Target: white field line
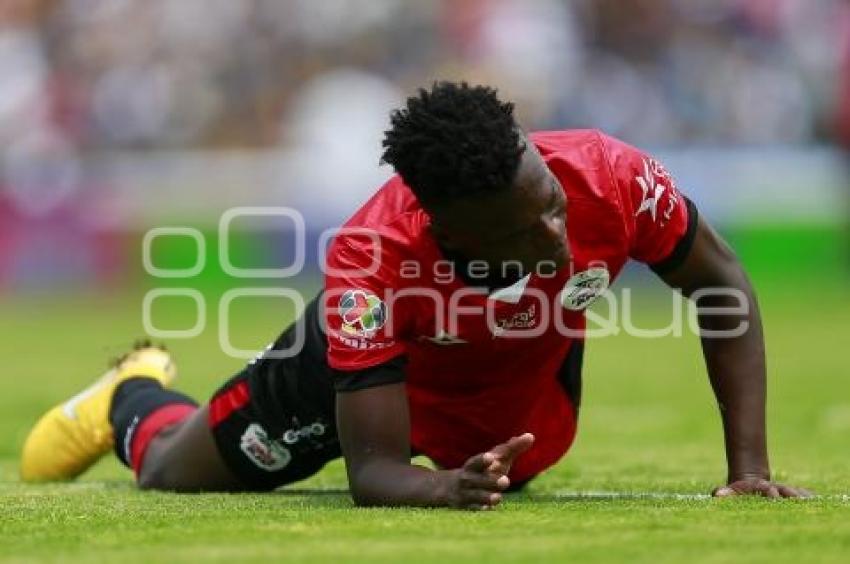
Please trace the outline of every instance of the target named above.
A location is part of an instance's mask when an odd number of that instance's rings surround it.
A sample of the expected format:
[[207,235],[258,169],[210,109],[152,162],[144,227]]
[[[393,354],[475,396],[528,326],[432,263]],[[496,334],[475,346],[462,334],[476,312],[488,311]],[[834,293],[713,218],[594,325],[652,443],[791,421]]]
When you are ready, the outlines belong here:
[[664,500],[698,500],[711,499],[710,494],[689,494],[666,492],[615,492],[593,491],[559,491],[554,494],[555,498],[572,499],[605,500],[655,499]]
[[[565,501],[596,500],[669,500],[680,501],[709,500],[713,499],[712,495],[701,493],[647,492],[575,491],[562,491],[554,492],[551,497]],[[113,490],[117,492],[123,489],[120,483],[117,488],[115,482],[79,482],[55,484],[36,484],[26,488],[21,488],[22,483],[14,481],[1,481],[0,489],[14,489],[14,494],[39,495],[51,495],[71,492],[98,491]],[[850,503],[850,494],[831,494],[829,495],[816,495],[811,499]],[[315,494],[321,494],[324,490],[316,489]],[[345,493],[345,490],[333,490],[337,493]],[[310,496],[311,492],[305,491],[304,496]]]
[[[566,500],[639,500],[643,499],[650,500],[710,500],[714,498],[709,494],[693,494],[666,492],[616,492],[594,491],[559,491],[554,493],[555,498]],[[850,502],[850,495],[846,494],[834,494],[832,495],[816,495],[811,499],[846,502]]]

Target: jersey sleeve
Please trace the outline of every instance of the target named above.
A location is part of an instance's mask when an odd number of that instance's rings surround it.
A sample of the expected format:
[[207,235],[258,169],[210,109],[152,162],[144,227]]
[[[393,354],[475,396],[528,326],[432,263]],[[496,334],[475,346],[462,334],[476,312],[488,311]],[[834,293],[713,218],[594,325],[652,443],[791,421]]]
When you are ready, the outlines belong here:
[[652,270],[661,273],[675,269],[687,257],[695,237],[698,215],[695,205],[679,191],[674,178],[658,160],[623,142],[603,135],[603,140],[621,204],[624,222],[629,239],[629,257],[651,266]]
[[391,384],[403,382],[406,380],[405,374],[406,356],[397,356],[380,364],[359,370],[332,370],[335,390],[339,392],[351,392]]
[[[327,357],[328,365],[336,371],[356,372],[380,366],[405,353],[404,339],[412,317],[404,311],[403,302],[396,303],[393,292],[400,287],[393,254],[376,234],[338,236],[331,245],[327,258],[324,297],[325,324],[328,342]],[[355,390],[358,385],[349,378],[344,387]],[[382,371],[381,376],[387,377],[386,371]]]

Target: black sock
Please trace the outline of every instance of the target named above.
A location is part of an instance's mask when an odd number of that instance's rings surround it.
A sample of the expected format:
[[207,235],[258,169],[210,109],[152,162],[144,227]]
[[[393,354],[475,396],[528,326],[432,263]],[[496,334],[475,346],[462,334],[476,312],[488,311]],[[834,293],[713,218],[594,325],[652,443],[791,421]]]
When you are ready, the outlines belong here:
[[110,409],[109,420],[114,430],[116,456],[126,465],[130,467],[130,447],[132,434],[143,419],[163,406],[177,404],[199,406],[193,399],[181,393],[163,388],[159,381],[148,377],[135,377],[127,380],[119,385],[114,394]]

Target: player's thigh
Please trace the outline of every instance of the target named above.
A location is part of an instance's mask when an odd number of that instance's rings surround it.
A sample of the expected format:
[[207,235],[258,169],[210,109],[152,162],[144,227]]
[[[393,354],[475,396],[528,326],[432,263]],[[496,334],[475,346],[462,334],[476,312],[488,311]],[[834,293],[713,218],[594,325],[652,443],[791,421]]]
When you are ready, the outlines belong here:
[[225,384],[211,399],[209,411],[209,423],[214,441],[223,460],[246,489],[256,491],[271,490],[312,476],[328,462],[341,456],[341,452],[331,402],[312,402],[299,392],[298,371],[307,369],[304,364],[288,359],[261,359]]
[[[294,324],[283,332],[266,352],[225,383],[212,397],[207,407],[201,409],[182,425],[162,436],[151,460],[145,457],[141,484],[180,490],[271,490],[308,477],[316,473],[329,461],[341,456],[334,413],[334,394],[331,375],[325,361],[325,336],[318,334],[294,355],[276,353],[294,350],[299,342],[298,333]],[[317,302],[313,300],[303,315],[316,315]]]
[[165,430],[152,440],[145,453],[138,477],[139,486],[145,489],[156,489],[178,491],[238,491],[246,489],[244,485],[227,465],[222,457],[209,424],[209,406],[203,406],[182,422]]

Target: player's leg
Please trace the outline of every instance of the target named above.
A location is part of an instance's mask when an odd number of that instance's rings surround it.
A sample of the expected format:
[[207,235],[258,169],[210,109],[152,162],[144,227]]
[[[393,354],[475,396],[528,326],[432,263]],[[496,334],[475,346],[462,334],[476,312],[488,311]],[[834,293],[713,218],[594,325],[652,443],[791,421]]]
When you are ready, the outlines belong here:
[[[190,413],[165,391],[154,388],[121,390],[116,394],[114,416],[117,437],[124,437],[125,449],[118,449],[119,456],[135,470],[141,488],[184,491],[259,491],[270,490],[311,476],[329,461],[341,455],[335,424],[333,387],[325,359],[326,341],[318,330],[317,303],[314,299],[298,323],[306,323],[306,343],[296,352],[299,330],[295,323],[285,331],[260,358],[252,362],[214,394],[208,405]],[[149,408],[158,401],[159,411]]]
[[136,470],[138,484],[140,488],[173,491],[243,491],[248,489],[229,468],[220,455],[208,422],[209,406],[203,406],[181,422],[164,428],[150,440]]
[[115,436],[115,450],[118,458],[135,472],[139,486],[143,488],[176,491],[236,491],[246,489],[225,464],[218,452],[207,420],[208,406],[200,407],[185,395],[164,388],[147,379],[132,379],[118,387],[113,397],[110,420]]
[[136,471],[141,487],[185,491],[216,490],[267,490],[308,477],[340,453],[333,410],[333,389],[325,358],[326,343],[319,329],[316,300],[312,301],[299,323],[307,322],[307,344],[296,354],[280,355],[281,350],[291,352],[298,341],[297,323],[288,328],[261,358],[251,364],[216,393],[208,406],[200,409],[190,397],[167,389],[176,372],[167,352],[142,343],[90,388],[48,412],[36,425],[25,442],[20,470],[24,481],[68,480],[77,477],[113,447],[121,460]]

